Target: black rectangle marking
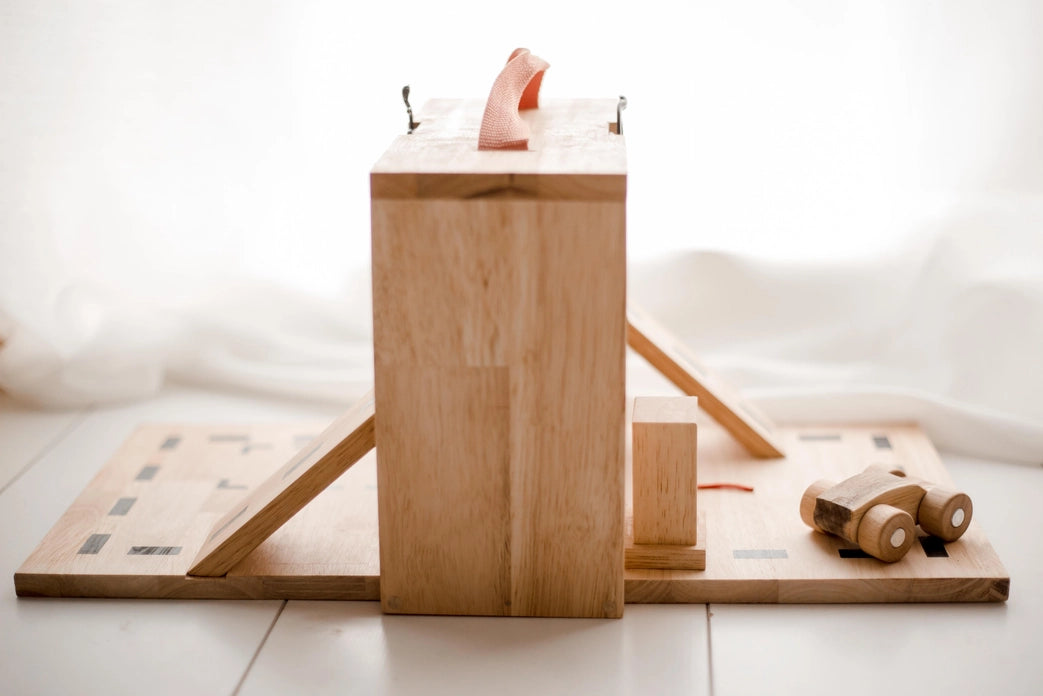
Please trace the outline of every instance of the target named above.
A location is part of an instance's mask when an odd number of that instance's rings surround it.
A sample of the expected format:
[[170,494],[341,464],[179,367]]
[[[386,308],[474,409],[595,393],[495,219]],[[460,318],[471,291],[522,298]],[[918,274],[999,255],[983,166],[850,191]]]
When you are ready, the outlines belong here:
[[143,481],[150,481],[154,478],[160,467],[157,465],[147,465],[142,468],[134,480]]
[[165,556],[172,555],[178,555],[183,548],[179,546],[132,546],[126,555],[161,555]]
[[246,435],[230,434],[218,434],[209,436],[209,442],[247,442],[250,438]]
[[867,553],[859,548],[841,548],[838,551],[840,558],[873,558]]
[[843,438],[840,433],[803,433],[798,436],[800,441],[839,441]]
[[181,440],[181,436],[170,436],[164,441],[160,447],[161,450],[169,450],[173,449],[177,447]]
[[738,559],[788,559],[788,552],[784,549],[735,549],[733,552],[733,558]]
[[940,538],[932,536],[919,537],[920,544],[923,549],[926,556],[930,558],[948,558],[949,556],[944,543]]
[[892,446],[888,436],[884,435],[873,435],[872,438],[874,445],[877,449],[882,449],[891,450]]
[[77,553],[79,554],[92,555],[99,553],[111,536],[110,534],[92,534],[86,540]]
[[136,498],[132,497],[121,497],[117,501],[107,515],[114,516],[125,516],[129,511],[136,501]]

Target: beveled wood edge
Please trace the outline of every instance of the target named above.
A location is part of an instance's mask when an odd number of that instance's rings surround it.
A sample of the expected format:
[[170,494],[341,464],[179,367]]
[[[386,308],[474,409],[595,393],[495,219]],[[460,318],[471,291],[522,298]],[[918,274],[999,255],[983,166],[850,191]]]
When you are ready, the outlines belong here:
[[466,200],[484,198],[508,198],[550,200],[612,201],[625,202],[628,178],[623,174],[555,174],[551,175],[499,173],[463,174],[370,172],[371,199],[453,199]]
[[[870,598],[851,598],[842,585],[853,581],[838,580],[833,592],[799,579],[749,579],[737,590],[735,580],[713,579],[665,581],[648,576],[652,573],[668,574],[675,571],[639,570],[625,573],[624,600],[627,604],[769,603],[778,604],[965,603],[1002,603],[1009,599],[1010,577],[988,577],[876,580],[879,586]],[[15,573],[16,595],[29,599],[34,598],[191,599],[288,599],[379,601],[379,576],[318,576],[293,578],[229,576],[206,578],[171,576],[166,583],[161,576],[144,581],[127,576],[85,575],[59,578],[47,573]]]

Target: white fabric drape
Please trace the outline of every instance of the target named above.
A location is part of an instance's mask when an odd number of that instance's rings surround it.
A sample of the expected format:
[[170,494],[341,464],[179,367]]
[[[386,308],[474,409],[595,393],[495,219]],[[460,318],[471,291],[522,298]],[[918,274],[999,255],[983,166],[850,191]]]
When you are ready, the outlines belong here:
[[12,0],[0,8],[0,386],[27,401],[58,407],[148,397],[169,380],[346,402],[360,393],[371,376],[367,170],[406,123],[400,85],[412,82],[414,108],[431,96],[483,96],[512,48],[525,44],[552,63],[542,88],[546,98],[626,93],[629,169],[628,212],[631,295],[778,420],[921,420],[942,448],[1011,460],[1043,462],[1043,370],[1043,45],[1043,6],[1034,1],[933,3],[881,2],[650,3],[619,9],[537,1],[505,31],[468,25],[460,18],[489,16],[489,3],[226,2],[60,2]]
[[972,455],[1035,463],[1043,463],[1043,368],[1043,202],[1018,199],[968,211],[966,220],[936,231],[913,246],[888,255],[858,261],[809,264],[759,261],[735,255],[692,252],[632,269],[630,291],[688,342],[706,362],[744,388],[746,394],[778,422],[920,422],[939,447]]

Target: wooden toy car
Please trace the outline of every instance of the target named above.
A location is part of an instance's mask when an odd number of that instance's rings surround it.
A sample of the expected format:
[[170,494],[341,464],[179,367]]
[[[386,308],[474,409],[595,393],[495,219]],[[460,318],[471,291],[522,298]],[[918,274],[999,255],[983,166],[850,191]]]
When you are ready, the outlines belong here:
[[883,561],[894,562],[903,558],[915,540],[914,527],[918,524],[926,532],[947,542],[955,541],[967,530],[972,514],[972,502],[966,494],[947,490],[925,481],[905,476],[903,472],[879,466],[871,466],[864,471],[839,483],[823,480],[815,481],[803,494],[800,505],[800,516],[807,525],[820,532],[833,534],[858,545],[865,552]]

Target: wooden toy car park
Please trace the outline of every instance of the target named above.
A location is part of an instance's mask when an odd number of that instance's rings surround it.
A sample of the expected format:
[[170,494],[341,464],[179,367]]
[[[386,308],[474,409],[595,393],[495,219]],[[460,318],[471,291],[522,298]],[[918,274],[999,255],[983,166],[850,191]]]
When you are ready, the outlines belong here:
[[[550,101],[519,115],[529,135],[527,150],[480,151],[474,146],[485,106],[479,101],[437,100],[427,105],[376,165],[371,176],[375,390],[335,423],[235,426],[175,424],[141,426],[95,478],[14,576],[21,596],[379,600],[387,613],[619,617],[626,603],[785,602],[954,602],[1007,600],[1010,579],[964,498],[945,497],[952,482],[927,436],[913,423],[776,427],[708,373],[678,338],[626,303],[626,152],[615,99]],[[697,402],[679,396],[634,410],[626,392],[625,354],[628,343]],[[697,481],[742,483],[753,491],[695,487]],[[951,541],[940,552],[908,522]],[[807,482],[845,479],[878,464],[833,488]],[[856,542],[866,551],[893,563],[851,553]],[[902,467],[907,479],[885,473]]]

